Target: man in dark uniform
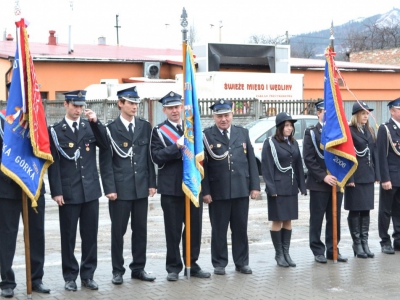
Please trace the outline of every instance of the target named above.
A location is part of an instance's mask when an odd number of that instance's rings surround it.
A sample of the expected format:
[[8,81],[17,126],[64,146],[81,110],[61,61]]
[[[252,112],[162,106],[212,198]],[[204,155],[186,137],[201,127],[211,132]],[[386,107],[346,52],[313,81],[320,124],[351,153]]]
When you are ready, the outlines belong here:
[[[158,101],[163,104],[163,111],[168,119],[153,128],[151,142],[151,154],[154,163],[158,164],[158,191],[161,195],[161,203],[164,215],[164,222],[167,248],[166,269],[168,273],[167,281],[177,281],[183,266],[179,246],[182,237],[183,243],[183,258],[186,263],[186,247],[185,232],[186,226],[182,233],[183,224],[185,221],[185,197],[182,187],[183,165],[181,150],[184,144],[183,139],[183,126],[181,116],[183,104],[182,104],[181,95],[171,92]],[[191,202],[190,207],[191,229],[191,270],[190,275],[194,277],[205,278],[209,278],[211,274],[202,270],[197,263],[200,251],[201,242],[202,220],[202,202],[197,209]]]
[[[377,136],[377,142],[381,180],[381,185],[379,197],[378,227],[382,252],[386,254],[395,254],[394,250],[400,251],[400,98],[399,98],[388,103],[388,105],[391,116],[388,122],[380,125]],[[390,235],[388,233],[390,222],[390,218],[392,218],[394,231],[393,236],[393,247],[392,247]]]
[[100,150],[100,167],[104,192],[109,201],[109,210],[111,221],[111,252],[113,272],[112,284],[122,284],[125,271],[123,253],[124,237],[130,216],[132,230],[131,241],[132,261],[129,267],[131,271],[131,277],[147,281],[154,281],[155,277],[148,274],[144,270],[146,262],[147,230],[148,196],[153,197],[156,192],[156,179],[154,167],[150,157],[149,144],[152,128],[149,122],[144,119],[135,117],[140,100],[135,86],[118,92],[118,107],[121,113],[119,117],[107,124],[107,135],[110,145],[107,150]]
[[247,231],[249,204],[249,195],[253,200],[259,196],[260,186],[257,164],[249,137],[248,130],[239,126],[231,125],[233,117],[232,103],[222,99],[209,108],[213,110],[215,125],[204,130],[205,157],[204,162],[204,177],[202,184],[203,202],[209,204],[209,212],[212,229],[212,238],[211,242],[212,262],[215,274],[224,275],[226,266],[228,262],[227,233],[229,222],[232,234],[232,254],[236,270],[244,274],[251,274],[252,270],[249,266],[249,251]]
[[[319,100],[316,104],[318,122],[315,126],[311,126],[305,130],[303,142],[303,157],[305,165],[308,169],[308,173],[306,181],[306,188],[310,190],[310,226],[309,239],[310,247],[314,255],[316,263],[327,263],[327,258],[333,260],[333,232],[332,201],[332,186],[337,185],[337,177],[328,174],[324,159],[324,152],[320,148],[320,144],[324,112],[324,102]],[[343,193],[337,192],[337,242],[340,243],[340,221]],[[324,216],[326,217],[325,246],[321,239],[321,232]],[[348,259],[339,253],[338,258],[338,262],[347,262]],[[325,250],[327,257],[325,257]]]
[[[84,112],[88,120],[79,118],[84,108],[86,91],[79,91],[66,92],[64,106],[66,110],[66,115],[64,119],[50,127],[50,144],[54,162],[49,169],[49,180],[52,198],[59,206],[59,215],[61,239],[62,270],[65,283],[65,290],[76,291],[77,287],[75,281],[79,273],[83,287],[93,290],[97,290],[99,285],[92,279],[97,266],[97,242],[99,207],[98,198],[102,195],[96,161],[96,146],[104,148],[108,147],[104,126],[99,122],[95,113],[87,108]],[[80,268],[74,254],[78,221],[82,243],[82,254]]]
[[[13,297],[14,293],[13,291],[16,286],[15,277],[12,266],[16,248],[20,216],[22,209],[22,188],[0,170],[0,260],[1,280],[0,285],[2,297],[9,298]],[[44,226],[45,200],[44,196],[45,190],[44,182],[42,184],[41,193],[37,203],[37,214],[32,208],[28,208],[30,250],[31,266],[31,279],[33,291],[41,293],[50,293],[50,289],[43,285],[42,280],[44,274],[45,236]],[[0,148],[3,149],[3,136],[4,120],[0,117]],[[0,153],[0,164],[2,157],[2,150]]]

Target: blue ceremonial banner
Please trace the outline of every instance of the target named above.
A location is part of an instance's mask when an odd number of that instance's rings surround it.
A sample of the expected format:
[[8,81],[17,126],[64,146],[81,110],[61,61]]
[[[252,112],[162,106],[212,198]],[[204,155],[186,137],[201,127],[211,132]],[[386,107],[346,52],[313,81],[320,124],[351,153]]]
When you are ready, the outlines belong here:
[[321,143],[324,149],[325,163],[329,173],[337,178],[337,185],[342,189],[349,178],[355,171],[358,165],[356,157],[352,138],[344,110],[338,82],[338,76],[339,72],[335,65],[334,59],[335,53],[328,47],[325,54],[326,58],[324,85],[324,103],[325,107],[324,124],[321,137]]
[[48,167],[53,161],[50,150],[50,146],[43,106],[42,103],[31,56],[29,51],[28,36],[23,18],[17,23],[17,47],[13,67],[11,85],[5,113],[2,117],[4,121],[3,146],[2,153],[1,170],[9,177],[17,183],[32,201],[32,207],[37,207],[36,201],[39,197],[44,175]]
[[199,207],[199,195],[201,191],[201,182],[204,176],[203,164],[204,157],[201,122],[195,82],[195,72],[193,55],[190,46],[187,46],[186,59],[186,65],[184,93],[184,111],[185,129],[184,133],[185,139],[185,146],[183,150],[183,180],[182,187],[184,192],[190,199],[196,207]]

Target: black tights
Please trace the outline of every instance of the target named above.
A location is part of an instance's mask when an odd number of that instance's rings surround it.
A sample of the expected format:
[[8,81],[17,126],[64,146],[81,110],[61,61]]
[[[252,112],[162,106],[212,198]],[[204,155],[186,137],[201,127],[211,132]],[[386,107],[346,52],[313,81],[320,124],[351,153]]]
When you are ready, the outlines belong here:
[[370,215],[370,210],[366,210],[362,211],[349,211],[348,217],[351,218],[358,217],[358,216],[362,217],[366,217]]

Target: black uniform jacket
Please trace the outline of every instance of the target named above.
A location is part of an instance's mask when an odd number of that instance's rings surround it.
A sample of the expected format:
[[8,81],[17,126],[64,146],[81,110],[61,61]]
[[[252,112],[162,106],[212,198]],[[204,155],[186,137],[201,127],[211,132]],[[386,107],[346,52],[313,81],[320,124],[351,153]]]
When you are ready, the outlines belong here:
[[80,149],[80,155],[77,160],[69,160],[62,156],[56,147],[49,129],[51,152],[55,162],[48,168],[49,181],[52,197],[62,195],[66,204],[79,204],[97,199],[102,195],[96,161],[96,146],[103,148],[108,147],[105,131],[105,127],[98,120],[96,123],[80,118],[78,139],[76,139],[75,134],[64,119],[60,122],[56,123],[52,126],[57,134],[58,141],[60,146],[69,157],[74,157],[75,150]]
[[[0,198],[7,199],[22,199],[22,190],[18,184],[0,170]],[[42,184],[41,191],[40,195],[43,195],[45,192],[45,186],[43,181]],[[0,134],[0,149],[3,149],[3,140]],[[0,120],[0,125],[3,130],[4,127],[4,121],[1,117]],[[0,164],[2,160],[2,155],[3,151],[0,151]]]
[[384,124],[380,125],[377,136],[377,149],[379,160],[380,174],[381,178],[381,182],[391,181],[392,186],[400,187],[400,156],[393,150],[392,146],[388,140],[387,132],[385,126],[385,124],[388,129],[397,152],[400,153],[400,129],[392,119]]
[[368,146],[370,153],[369,157],[367,152],[364,156],[357,156],[358,166],[354,174],[349,178],[348,183],[354,182],[357,183],[372,183],[376,181],[380,181],[380,175],[379,168],[378,157],[376,149],[376,144],[372,135],[370,131],[366,129],[366,135],[358,130],[356,126],[349,126],[353,141],[355,149],[359,152],[364,151]]
[[280,172],[274,162],[269,141],[269,138],[264,141],[262,153],[262,172],[266,186],[266,192],[270,195],[286,196],[297,195],[299,191],[303,194],[307,194],[305,184],[305,179],[301,156],[297,141],[290,145],[285,142],[280,142],[273,137],[270,138],[274,144],[279,162],[282,168],[292,166],[294,172],[292,181],[292,169],[285,172]]
[[[306,184],[306,188],[310,190],[324,192],[332,192],[332,187],[323,181],[327,174],[328,176],[327,170],[324,159],[320,158],[317,151],[323,156],[324,152],[320,147],[321,135],[322,129],[322,125],[318,122],[315,126],[311,126],[306,129],[303,140],[303,159],[306,166],[308,170]],[[318,149],[316,149],[312,141],[310,132],[313,131],[315,135],[315,139],[316,143]]]
[[129,200],[147,198],[149,193],[148,188],[156,188],[156,179],[154,167],[150,157],[149,147],[152,127],[149,122],[143,119],[135,117],[135,124],[133,138],[119,117],[106,125],[114,141],[119,148],[126,154],[132,146],[132,161],[130,157],[124,158],[118,155],[109,142],[109,146],[106,150],[100,149],[100,168],[104,192],[106,195],[112,193],[117,193],[119,200]]
[[163,137],[166,146],[164,145],[157,132],[157,128],[161,127],[162,125],[166,124],[175,131],[177,132],[176,128],[167,120],[153,128],[151,140],[151,153],[153,162],[158,165],[158,182],[157,184],[158,188],[157,192],[160,194],[174,196],[184,196],[184,193],[182,189],[183,168],[182,153],[176,144],[169,141],[167,138]]
[[211,195],[213,200],[228,200],[237,198],[248,197],[251,190],[260,190],[260,183],[257,165],[253,148],[250,141],[248,130],[239,126],[232,125],[230,134],[229,145],[216,125],[203,130],[212,152],[216,155],[221,155],[228,151],[228,156],[220,161],[212,158],[206,149],[204,151],[205,155],[204,164],[204,178],[202,182],[202,191],[203,195]]

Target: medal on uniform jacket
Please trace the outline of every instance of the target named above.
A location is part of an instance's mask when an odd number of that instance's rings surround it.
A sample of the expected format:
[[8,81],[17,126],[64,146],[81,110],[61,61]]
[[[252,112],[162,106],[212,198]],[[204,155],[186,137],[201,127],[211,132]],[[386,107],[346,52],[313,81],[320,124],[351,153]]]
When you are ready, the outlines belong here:
[[89,144],[85,144],[86,148],[86,151],[90,151]]
[[210,147],[208,148],[213,149],[213,145],[212,144],[208,146]]
[[123,147],[128,147],[128,142],[123,142]]
[[244,141],[243,145],[244,153],[246,154],[247,153],[246,144]]
[[216,145],[218,149],[219,148],[221,147],[221,144],[218,144]]
[[73,148],[74,146],[74,142],[73,144],[72,142],[68,144],[69,148]]

